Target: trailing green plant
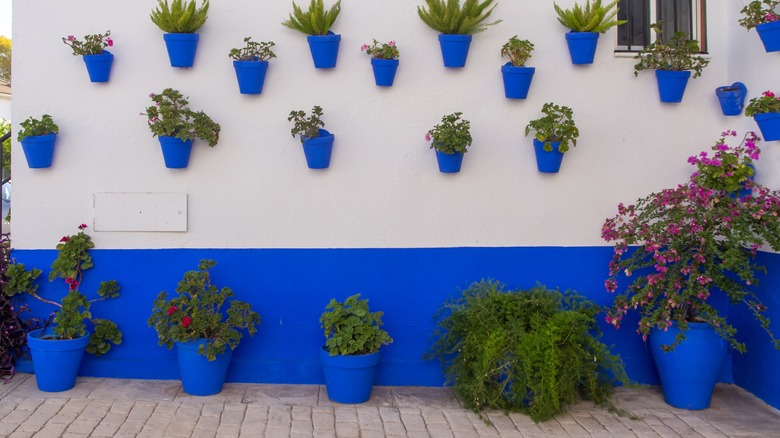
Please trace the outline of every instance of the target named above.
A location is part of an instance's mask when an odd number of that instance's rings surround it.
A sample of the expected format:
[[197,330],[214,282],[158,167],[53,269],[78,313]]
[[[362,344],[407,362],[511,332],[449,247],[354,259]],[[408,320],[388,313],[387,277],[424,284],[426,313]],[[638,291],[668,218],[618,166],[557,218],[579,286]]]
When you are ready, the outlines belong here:
[[158,26],[163,31],[167,33],[193,33],[202,27],[207,19],[207,14],[209,7],[209,0],[203,0],[201,6],[197,7],[195,0],[173,0],[169,6],[168,0],[158,0],[158,6],[152,12],[150,16],[152,22]]
[[319,320],[323,329],[326,340],[325,348],[331,356],[342,355],[364,355],[378,352],[381,346],[390,344],[393,340],[385,330],[381,329],[383,311],[370,312],[367,299],[360,299],[361,294],[356,294],[346,298],[342,303],[332,298]]
[[199,138],[207,142],[212,147],[217,144],[221,127],[202,111],[195,112],[187,107],[189,101],[177,90],[168,88],[159,94],[152,93],[148,95],[155,104],[146,108],[146,112],[140,115],[147,115],[149,128],[154,136],[169,136],[178,138],[182,140],[191,140]]
[[572,146],[576,146],[579,131],[573,119],[573,110],[568,107],[558,105],[551,102],[544,104],[542,109],[543,117],[530,121],[525,129],[525,136],[528,136],[532,130],[536,132],[535,137],[539,142],[544,142],[544,150],[548,152],[552,151],[552,142],[559,142],[558,151],[565,154],[569,149],[569,142]]
[[293,128],[291,129],[291,133],[294,138],[299,135],[302,143],[309,138],[315,138],[319,136],[319,128],[325,126],[321,118],[323,114],[321,106],[313,106],[311,115],[307,117],[305,112],[303,110],[291,111],[287,120],[293,122]]
[[[168,300],[168,294],[164,291],[160,292],[154,302],[148,325],[155,328],[158,334],[158,344],[169,349],[177,342],[186,342],[203,339],[208,341],[198,347],[198,354],[205,356],[210,361],[215,360],[217,355],[223,354],[227,348],[235,349],[244,335],[238,329],[245,329],[251,337],[257,332],[256,326],[261,322],[259,314],[252,310],[249,303],[233,299],[235,293],[228,287],[219,288],[211,282],[209,271],[216,264],[215,260],[200,260],[197,270],[187,271],[179,282],[176,289],[177,295]],[[223,310],[224,305],[229,302],[229,306]]]
[[496,25],[502,21],[485,22],[497,5],[492,5],[494,0],[464,0],[461,5],[461,0],[425,0],[427,6],[418,6],[417,10],[419,16],[423,22],[433,29],[443,34],[474,34],[484,31],[490,26]]
[[340,12],[340,4],[341,0],[338,0],[331,8],[326,11],[323,0],[311,0],[308,10],[304,12],[302,9],[293,2],[293,13],[289,14],[289,19],[281,23],[286,27],[296,30],[308,35],[326,35],[335,22]]
[[37,136],[46,135],[54,133],[55,134],[59,132],[59,128],[54,122],[51,116],[45,113],[40,120],[31,116],[27,120],[20,122],[21,128],[17,135],[17,140],[21,142],[25,138],[33,136]]
[[617,4],[619,0],[615,0],[603,6],[601,0],[595,0],[591,4],[591,0],[587,0],[584,8],[575,2],[573,9],[562,9],[557,4],[553,3],[555,11],[558,15],[558,21],[573,32],[592,32],[605,33],[609,28],[627,23],[627,20],[620,20],[616,19],[618,11]]
[[777,97],[771,90],[765,90],[760,97],[756,97],[751,99],[745,109],[745,115],[748,117],[752,117],[757,114],[768,113],[773,113],[780,112],[780,97]]
[[234,48],[230,50],[229,57],[238,61],[266,61],[272,58],[276,58],[276,56],[271,49],[276,44],[272,41],[266,42],[258,42],[250,41],[252,37],[246,37],[242,40],[246,43],[246,46],[242,48]]
[[647,69],[676,71],[693,70],[693,78],[699,77],[710,61],[699,55],[700,49],[698,41],[691,39],[687,32],[675,32],[670,41],[664,42],[662,38],[661,23],[655,23],[650,26],[656,32],[656,41],[646,46],[633,58],[639,60],[634,67],[634,73],[637,77],[639,72]]
[[84,42],[79,41],[73,34],[62,38],[62,42],[71,47],[74,56],[85,55],[102,54],[105,48],[113,46],[113,41],[110,37],[110,30],[103,34],[98,34],[86,35],[84,38]]
[[742,8],[741,12],[744,16],[739,20],[739,24],[749,30],[759,25],[780,20],[780,16],[775,11],[780,4],[780,0],[754,0]]
[[[82,284],[84,272],[94,266],[89,250],[95,248],[91,238],[85,231],[87,224],[80,224],[78,234],[62,237],[56,248],[58,252],[57,258],[52,262],[49,282],[59,278],[63,279],[68,286],[69,292],[58,302],[47,299],[38,294],[36,280],[42,273],[41,269],[34,268],[28,271],[23,263],[11,263],[5,273],[5,283],[3,292],[10,297],[25,293],[41,301],[55,306],[59,309],[54,313],[52,335],[41,336],[50,339],[68,340],[86,336],[88,321],[93,328],[86,351],[97,356],[104,354],[111,349],[111,344],[119,345],[122,340],[122,334],[115,322],[105,319],[93,318],[91,308],[93,303],[119,297],[119,284],[114,280],[100,282],[97,292],[98,298],[89,300],[78,288]],[[43,328],[45,333],[48,323]]]
[[518,67],[523,67],[527,61],[532,55],[535,46],[528,40],[518,40],[517,34],[509,39],[510,40],[501,47],[501,57],[508,57],[513,66]]
[[523,412],[538,423],[565,411],[567,405],[575,403],[580,399],[592,400],[599,404],[608,402],[614,382],[628,382],[621,360],[599,341],[601,334],[595,317],[600,311],[600,307],[572,291],[561,292],[538,285],[528,290],[507,290],[500,282],[484,281],[473,284],[458,297],[445,302],[436,315],[437,328],[434,333],[434,343],[426,355],[428,359],[438,358],[442,363],[447,382],[467,407],[479,413],[489,408]]
[[374,39],[372,45],[364,44],[361,47],[361,51],[365,51],[371,58],[389,60],[398,59],[400,54],[395,42],[393,39],[387,43],[380,43]]
[[449,155],[459,153],[466,153],[468,148],[472,142],[472,137],[470,131],[470,122],[465,119],[461,119],[462,112],[455,112],[455,113],[443,116],[440,124],[435,125],[432,129],[427,132],[425,136],[426,141],[432,142],[430,148]]

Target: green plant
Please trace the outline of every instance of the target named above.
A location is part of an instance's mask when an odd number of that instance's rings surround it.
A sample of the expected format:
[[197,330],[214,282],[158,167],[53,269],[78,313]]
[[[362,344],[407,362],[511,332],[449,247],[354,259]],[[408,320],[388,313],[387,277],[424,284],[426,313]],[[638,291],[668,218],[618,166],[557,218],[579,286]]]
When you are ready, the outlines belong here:
[[195,112],[187,107],[189,101],[178,91],[167,87],[161,94],[151,93],[149,96],[155,104],[146,108],[146,115],[148,119],[148,124],[153,136],[170,136],[185,140],[192,140],[199,137],[213,147],[217,144],[221,127],[202,111]]
[[627,20],[619,20],[615,18],[618,12],[617,4],[619,0],[615,0],[602,7],[601,0],[595,0],[591,5],[591,0],[586,0],[585,8],[581,8],[576,2],[572,9],[562,9],[557,4],[553,3],[555,11],[558,15],[558,21],[573,32],[597,32],[602,33],[606,32],[609,28],[627,23]]
[[113,46],[113,41],[110,37],[110,30],[103,34],[86,35],[84,38],[84,42],[79,41],[75,36],[71,35],[62,38],[62,41],[67,45],[71,47],[74,56],[83,55],[101,54],[105,48]]
[[21,142],[25,138],[33,136],[47,135],[53,133],[55,134],[59,132],[59,128],[53,121],[50,115],[44,114],[40,120],[30,117],[26,120],[21,122],[21,128],[17,135],[17,140]]
[[490,16],[497,5],[490,7],[494,0],[464,0],[463,5],[460,0],[425,0],[427,7],[418,5],[417,12],[423,22],[433,29],[443,34],[474,34],[484,31],[490,26],[496,25],[503,20],[498,20],[488,23],[484,21]]
[[573,119],[573,110],[568,107],[558,105],[551,102],[544,104],[542,109],[543,117],[530,121],[525,129],[525,136],[529,135],[531,131],[536,131],[535,138],[539,141],[544,143],[544,150],[548,152],[552,151],[552,142],[559,142],[558,151],[565,154],[569,149],[569,142],[572,146],[576,146],[579,131]]
[[272,58],[276,58],[276,56],[271,49],[276,44],[273,42],[256,42],[250,41],[252,37],[245,37],[243,41],[246,43],[246,47],[242,48],[233,48],[229,53],[229,57],[238,61],[266,61]]
[[435,125],[432,129],[427,132],[425,136],[426,141],[432,142],[430,148],[449,155],[456,153],[466,153],[468,147],[472,142],[472,137],[470,131],[470,121],[461,118],[462,112],[456,112],[452,114],[443,116],[440,124]]
[[706,322],[737,351],[746,352],[746,345],[735,338],[736,329],[713,305],[714,296],[727,297],[732,304],[745,304],[779,350],[780,343],[770,328],[766,308],[755,295],[753,289],[759,282],[757,272],[766,273],[766,269],[755,262],[756,253],[765,243],[775,251],[780,250],[780,194],[752,181],[752,163],[759,158],[758,139],[751,131],[736,148],[729,146],[725,138],[737,136],[735,131],[727,131],[712,148],[712,157],[705,151],[687,160],[698,167],[687,183],[639,199],[632,205],[618,204],[618,215],[606,220],[602,229],[602,239],[614,243],[614,252],[605,286],[608,292],[616,292],[620,283],[625,282],[606,317],[606,321],[618,328],[626,314],[633,309],[639,313],[638,332],[645,338],[653,328],[664,330],[676,323],[681,332],[672,344],[663,347],[668,352],[685,339],[689,322]]
[[291,130],[291,133],[294,139],[298,134],[302,143],[309,138],[315,138],[319,136],[319,128],[325,126],[321,118],[323,114],[321,106],[314,106],[312,109],[312,114],[308,118],[303,110],[291,111],[287,120],[292,121],[294,126]]
[[187,0],[173,0],[169,6],[168,0],[158,0],[158,7],[153,10],[150,16],[151,20],[155,24],[163,31],[167,33],[194,33],[206,22],[209,5],[209,0],[204,0],[198,9],[195,0],[185,1]]
[[446,301],[436,315],[437,327],[434,333],[435,341],[425,358],[438,358],[442,363],[447,381],[466,406],[478,412],[488,409],[525,412],[536,422],[545,420],[563,412],[568,404],[576,403],[580,397],[600,404],[608,401],[613,381],[628,382],[620,359],[610,353],[607,347],[599,341],[600,333],[595,317],[601,311],[598,306],[573,292],[561,292],[538,285],[528,290],[505,290],[503,283],[483,281],[471,285],[459,298]]
[[383,311],[370,312],[367,299],[360,300],[360,294],[356,294],[346,298],[342,303],[332,298],[319,320],[323,329],[326,340],[325,348],[331,356],[342,355],[361,355],[374,353],[380,350],[380,346],[392,343],[392,339],[386,331],[381,328]]
[[774,93],[768,90],[767,90],[759,97],[752,98],[745,108],[745,115],[748,117],[754,117],[756,114],[780,112],[780,98],[776,97]]
[[115,323],[109,320],[92,318],[91,303],[119,297],[119,284],[114,280],[100,282],[97,292],[98,298],[89,300],[78,289],[82,282],[84,272],[95,265],[89,252],[94,246],[90,236],[84,232],[87,224],[80,224],[78,233],[70,236],[64,236],[56,247],[58,254],[51,266],[49,282],[61,277],[69,287],[69,291],[60,303],[41,297],[37,292],[38,286],[35,282],[42,272],[40,269],[27,270],[23,264],[11,263],[5,273],[6,282],[3,292],[8,296],[12,297],[18,294],[25,293],[41,301],[58,307],[53,320],[56,325],[53,329],[54,336],[48,338],[65,340],[78,338],[86,335],[86,321],[90,322],[93,328],[86,351],[98,356],[110,351],[111,343],[119,345],[122,340],[122,334]]
[[311,0],[308,10],[305,12],[293,2],[293,13],[290,14],[289,19],[281,23],[286,27],[296,30],[308,35],[326,35],[335,22],[340,12],[340,0],[337,1],[330,9],[326,11],[323,0]]
[[[197,352],[212,361],[229,347],[235,350],[243,336],[237,329],[246,329],[251,337],[257,330],[256,325],[260,323],[260,316],[252,310],[250,304],[234,299],[234,292],[226,286],[221,289],[212,284],[209,272],[217,263],[212,260],[201,260],[196,270],[186,272],[176,288],[177,295],[169,300],[166,292],[160,292],[154,302],[148,324],[157,331],[159,345],[166,346],[169,350],[177,342],[186,342],[203,339],[208,341],[199,347]],[[223,306],[228,302],[230,306],[223,311]]]
[[534,50],[534,46],[529,40],[518,40],[517,34],[509,39],[510,40],[501,47],[501,57],[509,57],[513,66],[518,67],[523,67],[527,61],[532,55],[532,51]]
[[740,11],[744,16],[739,20],[739,24],[749,30],[759,25],[780,20],[780,16],[775,11],[778,5],[780,5],[780,0],[753,0]]
[[372,45],[365,44],[361,46],[361,51],[364,51],[373,58],[390,60],[394,59],[398,59],[400,54],[395,42],[392,40],[387,43],[382,43],[381,45],[374,39]]
[[[11,178],[11,142],[10,137],[2,142],[2,161],[3,165],[1,179]],[[0,138],[7,134],[11,133],[11,125],[9,121],[4,119],[0,119]]]
[[710,61],[699,55],[700,51],[698,41],[689,39],[689,34],[684,32],[676,32],[670,41],[664,42],[661,36],[662,31],[659,23],[655,23],[650,26],[656,32],[656,41],[648,45],[633,58],[639,60],[634,67],[634,73],[636,77],[640,71],[648,69],[678,71],[693,70],[693,78],[699,77]]

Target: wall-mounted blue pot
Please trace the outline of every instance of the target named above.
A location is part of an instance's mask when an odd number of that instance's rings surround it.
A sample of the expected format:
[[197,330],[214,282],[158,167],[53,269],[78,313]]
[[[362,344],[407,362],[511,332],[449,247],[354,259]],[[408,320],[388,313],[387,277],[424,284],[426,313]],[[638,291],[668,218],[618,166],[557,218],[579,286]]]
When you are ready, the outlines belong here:
[[237,77],[240,94],[261,94],[269,63],[266,61],[240,61],[234,60],[233,64]]
[[198,353],[199,346],[209,341],[205,338],[187,342],[176,342],[178,361],[183,390],[188,394],[198,396],[205,396],[217,394],[222,391],[232,356],[233,350],[228,346],[223,354],[217,355],[215,360],[210,361],[204,356]]
[[393,85],[396,73],[399,63],[399,59],[383,59],[371,58],[371,63],[375,79],[375,84],[378,86],[383,86],[388,87]]
[[723,114],[727,116],[736,116],[741,114],[747,93],[747,88],[742,82],[736,82],[729,86],[724,86],[716,88],[716,92]]
[[660,70],[656,70],[656,75],[661,103],[662,102],[671,103],[678,103],[682,101],[687,84],[691,74],[690,70],[682,71]]
[[323,169],[328,168],[330,163],[335,136],[325,129],[319,129],[319,136],[312,138],[305,138],[302,144],[308,168],[313,169]]
[[780,51],[780,21],[773,21],[775,22],[764,23],[756,26],[756,29],[764,46],[766,52],[773,52]]
[[52,133],[44,135],[24,137],[21,141],[23,151],[29,168],[47,168],[51,167],[53,159],[54,147],[56,142],[57,134]]
[[535,71],[535,67],[521,67],[513,66],[510,61],[501,67],[506,98],[513,99],[525,99],[527,97]]
[[168,53],[171,66],[181,68],[188,68],[193,66],[200,34],[194,33],[165,33],[164,38]]
[[190,158],[193,140],[182,140],[178,138],[169,136],[158,136],[166,168],[178,169],[188,167],[189,158]]
[[27,342],[31,353],[38,389],[47,392],[59,392],[68,390],[74,387],[76,379],[86,347],[89,342],[90,332],[82,337],[70,340],[47,339],[46,336],[53,336],[49,327],[49,332],[42,336],[43,329],[34,330],[28,333]]
[[83,55],[83,60],[85,63],[91,82],[101,83],[104,82],[108,82],[114,57],[109,51],[104,50],[101,54]]
[[754,114],[754,119],[758,125],[762,135],[762,138],[766,141],[773,141],[780,140],[780,112],[773,112],[769,113]]
[[534,139],[533,142],[537,164],[538,171],[542,173],[557,173],[559,172],[564,154],[559,151],[560,142],[550,142],[553,151],[545,151],[544,146],[545,142]]
[[572,63],[578,65],[592,64],[594,60],[599,36],[599,32],[568,32],[566,35],[566,39],[569,50]]
[[464,155],[463,153],[459,153],[447,154],[436,149],[436,154],[438,166],[441,173],[456,173],[460,172]]
[[472,35],[456,34],[439,34],[438,38],[440,43],[444,66],[450,68],[460,68],[464,67],[466,63],[470,45],[472,39]]
[[326,69],[336,67],[338,57],[339,47],[342,36],[329,31],[326,35],[309,35],[307,38],[310,48],[311,54],[315,67],[319,69]]

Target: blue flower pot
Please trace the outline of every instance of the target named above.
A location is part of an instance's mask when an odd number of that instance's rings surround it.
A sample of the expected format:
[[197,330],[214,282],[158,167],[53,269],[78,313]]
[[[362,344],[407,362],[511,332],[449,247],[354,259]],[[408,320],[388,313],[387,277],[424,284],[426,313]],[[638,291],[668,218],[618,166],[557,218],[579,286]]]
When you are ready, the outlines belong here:
[[47,168],[51,167],[53,159],[54,147],[56,142],[57,134],[52,133],[45,135],[24,137],[21,141],[22,146],[29,168]]
[[319,136],[314,138],[305,138],[302,144],[308,168],[313,169],[324,169],[329,167],[335,136],[328,131],[323,129],[319,129]]
[[464,155],[463,153],[459,153],[447,154],[440,151],[436,149],[436,155],[439,169],[441,173],[456,173],[460,172]]
[[109,82],[110,73],[114,57],[109,51],[104,50],[101,54],[83,55],[83,60],[85,63],[91,82]]
[[548,152],[544,150],[544,142],[537,139],[534,139],[533,141],[538,171],[542,173],[557,173],[559,172],[564,154],[559,151],[560,142],[551,142],[552,151]]
[[394,80],[399,63],[399,59],[381,59],[371,58],[371,63],[375,79],[375,84],[378,86],[383,86],[388,87],[393,85]]
[[166,168],[178,169],[187,167],[189,161],[193,140],[182,140],[178,138],[169,136],[158,136]]
[[506,98],[513,99],[523,99],[527,98],[528,93],[535,71],[535,67],[521,67],[513,66],[511,62],[508,62],[501,67],[503,78],[505,93]]
[[307,37],[311,53],[315,68],[322,69],[332,68],[336,67],[341,37],[342,36],[329,31],[326,35],[311,35]]
[[716,92],[723,114],[727,116],[736,116],[741,114],[743,107],[747,92],[746,86],[740,82],[736,82],[729,86],[724,86],[716,88]]
[[[45,392],[59,392],[68,390],[74,387],[83,356],[90,337],[89,333],[82,337],[71,340],[65,340],[47,339],[41,336],[43,328],[28,333],[27,341],[32,357],[38,389]],[[51,328],[46,334],[46,336],[52,336]]]
[[754,119],[758,125],[762,135],[762,138],[766,141],[773,141],[780,140],[780,113],[777,112],[754,114]]
[[320,352],[328,398],[334,402],[348,404],[364,403],[370,399],[372,389],[379,359],[379,352],[364,355],[348,356],[331,356],[323,346]]
[[661,103],[662,102],[671,103],[678,103],[682,101],[686,86],[691,74],[690,70],[682,71],[656,70],[656,75]]
[[231,360],[233,351],[228,346],[223,354],[217,356],[215,360],[209,361],[205,356],[198,354],[198,347],[206,343],[208,339],[200,339],[195,341],[183,342],[176,342],[178,361],[183,390],[188,394],[198,396],[205,396],[217,394],[221,392]]
[[592,64],[594,60],[596,50],[599,36],[599,32],[568,32],[566,35],[566,39],[569,50],[572,63],[576,65]]
[[181,68],[188,68],[193,66],[199,38],[199,34],[195,33],[165,33],[164,38],[168,53],[171,66]]
[[661,380],[666,403],[677,408],[692,410],[708,409],[715,385],[726,355],[727,347],[725,342],[708,323],[688,322],[689,330],[685,333],[686,339],[670,352],[663,352],[661,345],[671,345],[680,331],[675,323],[665,331],[654,328],[649,337],[651,352]]
[[263,87],[266,74],[269,63],[266,61],[238,61],[234,60],[233,64],[237,77],[239,88],[241,94],[261,94]]
[[755,27],[764,46],[766,52],[773,52],[780,51],[780,21],[761,24]]
[[438,38],[440,43],[444,66],[450,68],[460,68],[464,67],[466,63],[470,45],[472,39],[472,35],[454,34],[439,34]]

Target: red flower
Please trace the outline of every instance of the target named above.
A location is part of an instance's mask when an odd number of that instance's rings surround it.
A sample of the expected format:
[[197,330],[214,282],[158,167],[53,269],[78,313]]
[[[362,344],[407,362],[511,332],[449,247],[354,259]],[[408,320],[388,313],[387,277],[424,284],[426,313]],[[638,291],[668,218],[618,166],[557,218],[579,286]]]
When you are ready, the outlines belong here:
[[67,242],[71,239],[67,236],[65,236],[60,239],[60,242]]
[[78,281],[74,278],[73,278],[70,277],[65,280],[68,285],[69,285],[69,289],[72,291],[76,289],[78,286]]
[[192,322],[192,320],[190,317],[186,316],[182,318],[181,323],[183,328],[187,328]]
[[82,223],[82,224],[77,227],[81,230],[87,229],[85,228],[89,227],[87,225]]
[[169,317],[179,309],[175,306],[171,306],[168,310],[167,313]]

